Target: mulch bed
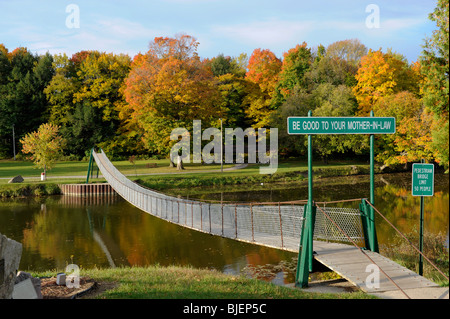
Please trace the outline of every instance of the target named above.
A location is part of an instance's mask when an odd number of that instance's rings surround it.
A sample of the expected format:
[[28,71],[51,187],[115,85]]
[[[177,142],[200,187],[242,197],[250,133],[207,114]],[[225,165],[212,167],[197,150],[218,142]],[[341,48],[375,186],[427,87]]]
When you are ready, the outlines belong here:
[[80,277],[80,284],[79,288],[69,288],[64,285],[56,285],[56,277],[52,277],[50,278],[41,278],[41,292],[44,299],[73,299],[81,297],[85,295],[93,292],[98,286],[96,282],[92,279],[85,277]]

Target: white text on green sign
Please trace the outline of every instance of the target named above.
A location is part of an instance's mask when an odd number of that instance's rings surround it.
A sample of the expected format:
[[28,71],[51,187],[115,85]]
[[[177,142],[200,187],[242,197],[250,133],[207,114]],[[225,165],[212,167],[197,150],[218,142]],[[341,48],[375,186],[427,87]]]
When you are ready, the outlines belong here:
[[288,134],[391,134],[395,133],[395,118],[391,117],[288,117]]
[[434,192],[434,164],[413,164],[412,173],[412,196],[433,196]]

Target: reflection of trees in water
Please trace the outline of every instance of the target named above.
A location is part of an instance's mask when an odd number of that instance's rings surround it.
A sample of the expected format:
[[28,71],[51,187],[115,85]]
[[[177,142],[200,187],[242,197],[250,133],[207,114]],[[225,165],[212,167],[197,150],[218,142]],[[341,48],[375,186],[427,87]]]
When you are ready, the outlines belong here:
[[[420,208],[420,197],[411,195],[411,189],[397,186],[389,183],[382,188],[376,188],[376,206],[384,216],[402,232],[407,233],[419,228]],[[430,197],[425,197],[424,214],[424,224],[425,232],[430,232],[436,234],[443,232],[448,234],[449,216],[449,192],[442,191],[435,191],[434,196]],[[395,231],[384,221],[380,218],[377,218],[377,231],[384,235],[379,238],[386,241],[393,236]]]
[[[375,205],[401,232],[408,232],[419,227],[420,203],[420,197],[412,197],[411,192],[411,173],[398,173],[396,174],[376,174],[375,179]],[[231,201],[287,201],[307,198],[308,189],[306,185],[295,187],[290,186],[280,189],[281,184],[271,186],[265,185],[258,190],[243,191],[237,192],[227,187],[219,188],[217,193],[196,195],[197,198]],[[354,176],[314,180],[314,200],[319,201],[330,201],[369,197],[369,176]],[[435,174],[435,196],[425,198],[425,231],[437,234],[441,232],[448,233],[449,217],[449,185],[448,176],[444,174]],[[380,242],[388,241],[395,232],[382,218],[377,216],[377,231]],[[358,203],[343,203],[329,204],[329,206],[358,208]]]
[[[104,197],[96,198],[87,198],[63,196],[53,196],[45,198],[31,198],[0,201],[0,231],[9,237],[23,243],[24,249],[21,265],[33,270],[64,269],[73,255],[73,262],[85,268],[96,266],[103,267],[124,264],[144,266],[157,263],[161,265],[189,265],[202,268],[209,267],[236,273],[247,265],[277,264],[292,257],[291,253],[235,241],[198,232],[172,224],[149,215],[130,205],[118,196],[108,199]],[[403,232],[408,232],[419,225],[419,197],[412,197],[410,187],[410,174],[376,175],[376,206],[391,222]],[[353,176],[346,178],[317,180],[314,184],[314,193],[316,201],[329,201],[364,197],[368,197],[369,189],[368,176]],[[425,199],[425,232],[448,231],[449,194],[447,181],[437,180],[435,190],[435,196]],[[204,195],[205,199],[283,201],[307,197],[307,187],[285,188],[281,185],[271,188],[267,185],[260,186],[265,189],[246,192],[227,192]],[[389,241],[395,232],[388,224],[377,217],[377,231],[380,242]],[[358,202],[333,204],[337,207],[357,207]]]

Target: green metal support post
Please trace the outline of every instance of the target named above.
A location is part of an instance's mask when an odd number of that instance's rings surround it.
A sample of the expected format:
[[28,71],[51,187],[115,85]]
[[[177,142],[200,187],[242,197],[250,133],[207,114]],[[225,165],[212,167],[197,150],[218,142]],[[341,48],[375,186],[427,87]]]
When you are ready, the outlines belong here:
[[[423,254],[423,244],[424,224],[424,196],[421,196],[420,199],[420,235],[419,249]],[[421,254],[419,254],[419,275],[423,276],[423,255]]]
[[[295,285],[302,288],[307,287],[308,283],[309,272],[312,272],[313,260],[313,237],[315,222],[316,208],[313,199],[313,180],[312,157],[312,138],[311,134],[308,134],[308,202],[304,209],[304,216],[300,241],[300,250],[297,265],[296,281]],[[308,111],[308,116],[312,117],[312,112]]]
[[[419,240],[419,249],[423,254],[423,244],[424,224],[424,196],[420,196],[420,221]],[[419,253],[419,275],[423,276],[423,255]],[[422,158],[421,162],[423,165],[424,161]]]
[[[365,242],[365,248],[374,252],[379,252],[378,243],[376,232],[374,208],[367,203],[366,199],[363,199],[359,206],[360,206],[360,212],[361,216]],[[375,202],[375,185],[374,162],[374,134],[370,134],[370,184],[369,201],[373,206]],[[370,116],[373,117],[374,115],[373,111],[371,111]]]
[[88,169],[86,181],[86,184],[90,183],[89,182],[89,178],[90,176],[93,163],[93,150],[94,150],[92,147],[90,154]]
[[[374,192],[375,187],[374,182],[374,138],[375,140],[374,134],[371,134],[370,137],[370,202],[373,206],[375,197]],[[373,251],[375,240],[375,229],[374,212],[373,207],[369,207],[370,216],[369,214],[370,226],[371,229],[370,234],[371,250]],[[374,113],[372,110],[370,113],[370,117],[374,117]]]

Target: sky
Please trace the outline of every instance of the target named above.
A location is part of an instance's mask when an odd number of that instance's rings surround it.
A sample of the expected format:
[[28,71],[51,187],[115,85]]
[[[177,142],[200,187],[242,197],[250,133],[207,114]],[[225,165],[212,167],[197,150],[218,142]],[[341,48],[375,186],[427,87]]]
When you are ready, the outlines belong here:
[[274,1],[262,0],[69,0],[0,0],[0,40],[10,52],[17,47],[27,47],[32,53],[43,54],[47,52],[52,54],[65,53],[69,56],[81,50],[97,50],[110,53],[134,55],[147,52],[149,43],[157,36],[171,37],[181,33],[193,36],[199,41],[198,54],[204,58],[211,58],[220,54],[234,57],[246,52],[250,56],[255,48],[269,49],[281,59],[284,52],[304,42],[312,49],[321,44],[325,46],[337,41],[356,38],[370,49],[385,51],[389,48],[405,56],[410,63],[416,61],[420,55],[425,38],[430,36],[437,26],[427,18],[436,6],[436,0],[278,0]]

